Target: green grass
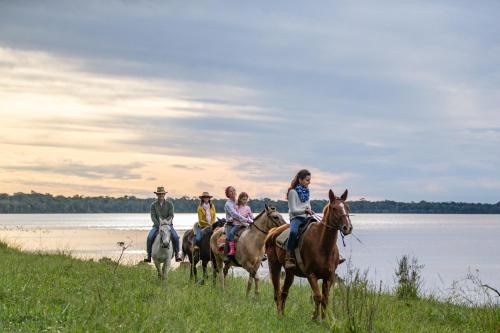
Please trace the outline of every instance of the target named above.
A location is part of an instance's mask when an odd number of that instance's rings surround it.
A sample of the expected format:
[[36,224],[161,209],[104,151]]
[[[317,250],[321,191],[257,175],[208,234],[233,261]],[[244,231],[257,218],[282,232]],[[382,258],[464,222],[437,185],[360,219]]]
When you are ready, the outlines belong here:
[[316,323],[310,321],[313,306],[310,300],[310,291],[308,287],[292,286],[284,318],[277,318],[272,295],[272,285],[262,282],[260,299],[245,298],[246,280],[228,277],[225,294],[209,283],[203,286],[195,285],[188,281],[189,272],[181,268],[169,273],[167,280],[163,282],[158,281],[154,270],[147,265],[129,266],[120,266],[114,271],[115,263],[107,260],[99,262],[77,260],[63,254],[24,253],[0,243],[0,331],[45,332],[67,331],[76,332],[243,332],[347,332],[351,331],[398,332],[499,332],[500,313],[498,307],[480,307],[472,308],[444,303],[429,299],[401,300],[389,294],[370,291],[360,283],[354,283],[348,287],[336,288],[333,297],[335,305],[335,318]]

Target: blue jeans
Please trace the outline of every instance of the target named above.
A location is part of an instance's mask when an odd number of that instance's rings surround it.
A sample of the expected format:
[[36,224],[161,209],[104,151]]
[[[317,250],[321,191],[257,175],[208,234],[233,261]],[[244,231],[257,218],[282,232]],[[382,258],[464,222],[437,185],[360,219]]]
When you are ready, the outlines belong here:
[[200,224],[196,224],[194,228],[195,238],[195,242],[197,245],[201,241],[203,229],[198,225]]
[[227,238],[228,242],[230,241],[234,241],[236,233],[237,233],[241,226],[242,225],[233,225],[230,229]]
[[[150,231],[147,237],[147,256],[151,258],[152,250],[152,246],[155,238],[158,232],[158,226],[154,225]],[[173,249],[176,255],[178,254],[179,250],[179,238],[177,233],[173,227],[173,225],[170,229],[171,233],[171,238],[173,245]]]
[[287,242],[287,252],[291,252],[295,249],[297,241],[297,237],[299,228],[307,222],[307,218],[299,216],[292,218],[290,222],[290,233],[289,238]]

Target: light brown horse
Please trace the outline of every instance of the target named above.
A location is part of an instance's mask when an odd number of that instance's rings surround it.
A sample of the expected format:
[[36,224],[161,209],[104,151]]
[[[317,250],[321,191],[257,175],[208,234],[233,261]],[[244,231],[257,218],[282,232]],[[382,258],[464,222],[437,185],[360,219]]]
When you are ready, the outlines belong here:
[[[349,208],[346,202],[348,192],[346,190],[340,198],[335,196],[331,189],[328,196],[330,201],[324,208],[322,221],[313,223],[299,241],[300,253],[303,263],[303,271],[298,267],[291,269],[285,269],[285,277],[283,286],[280,291],[280,272],[285,263],[286,251],[276,245],[276,237],[289,227],[288,224],[271,230],[266,240],[266,251],[268,258],[269,269],[274,289],[274,297],[279,315],[283,315],[288,291],[293,282],[295,276],[306,277],[313,291],[315,306],[312,319],[316,320],[321,311],[321,318],[325,319],[329,298],[329,292],[335,281],[335,271],[339,263],[339,251],[336,244],[339,230],[345,235],[352,233],[352,227],[349,216]],[[321,293],[318,283],[319,279],[323,280]]]
[[[246,293],[248,295],[252,286],[252,281],[255,281],[255,295],[259,295],[257,272],[260,266],[264,252],[265,239],[270,229],[286,224],[284,218],[272,207],[266,205],[263,211],[257,215],[253,223],[241,233],[236,245],[236,250],[235,259],[249,274],[249,278]],[[222,267],[224,254],[218,252],[218,240],[223,231],[223,228],[216,229],[210,240],[210,245],[215,257],[217,264],[217,273],[220,273],[219,269]],[[235,264],[232,260],[231,262],[224,264],[223,274],[220,274],[222,288],[224,291],[224,280],[230,267]]]

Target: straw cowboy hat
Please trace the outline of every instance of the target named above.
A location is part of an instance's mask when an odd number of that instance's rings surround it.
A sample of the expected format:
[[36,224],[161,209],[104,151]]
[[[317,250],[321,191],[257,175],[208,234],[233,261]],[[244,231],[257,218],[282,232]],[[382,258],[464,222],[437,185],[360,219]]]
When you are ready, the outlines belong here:
[[153,192],[156,194],[165,194],[168,192],[166,191],[165,190],[163,186],[160,187],[157,187],[157,191]]
[[202,195],[199,196],[200,200],[201,199],[204,197],[212,198],[212,196],[208,193],[210,192],[203,192]]

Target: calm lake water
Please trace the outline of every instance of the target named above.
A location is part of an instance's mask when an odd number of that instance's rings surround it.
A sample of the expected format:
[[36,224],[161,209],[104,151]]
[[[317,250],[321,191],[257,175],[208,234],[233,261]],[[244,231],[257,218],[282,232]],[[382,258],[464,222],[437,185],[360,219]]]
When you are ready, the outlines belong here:
[[[343,256],[350,258],[353,266],[363,270],[368,269],[370,278],[375,281],[383,281],[384,286],[393,286],[397,258],[405,254],[417,257],[423,266],[424,288],[429,291],[446,293],[452,282],[465,278],[469,270],[480,275],[483,282],[495,287],[500,288],[500,215],[431,215],[409,214],[356,214],[351,217],[355,235],[364,243],[361,244],[351,236],[346,237],[346,248],[339,239],[339,247]],[[148,230],[152,225],[148,214],[21,214],[19,215],[0,215],[0,228],[10,228],[16,226],[35,228],[103,228]],[[176,214],[174,224],[178,230],[187,230],[197,219],[197,214]],[[345,274],[346,266],[341,264],[339,275]],[[263,266],[263,272],[267,271],[267,265]]]

